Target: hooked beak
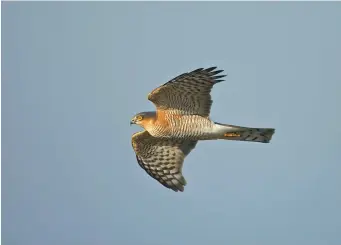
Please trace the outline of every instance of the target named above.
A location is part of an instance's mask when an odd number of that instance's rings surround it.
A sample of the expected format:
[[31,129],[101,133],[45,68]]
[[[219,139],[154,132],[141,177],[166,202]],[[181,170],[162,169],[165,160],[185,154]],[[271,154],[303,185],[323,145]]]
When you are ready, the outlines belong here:
[[133,124],[135,124],[135,121],[131,120],[130,122],[130,126]]

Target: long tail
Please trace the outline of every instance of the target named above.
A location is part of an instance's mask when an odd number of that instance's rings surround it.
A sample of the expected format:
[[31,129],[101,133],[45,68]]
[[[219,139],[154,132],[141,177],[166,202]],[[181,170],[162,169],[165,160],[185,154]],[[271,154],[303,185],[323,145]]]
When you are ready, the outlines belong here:
[[225,124],[215,123],[216,129],[215,128],[215,132],[217,135],[218,139],[230,140],[245,141],[257,142],[264,143],[269,143],[273,136],[275,132],[275,129],[271,128],[255,128],[243,127]]

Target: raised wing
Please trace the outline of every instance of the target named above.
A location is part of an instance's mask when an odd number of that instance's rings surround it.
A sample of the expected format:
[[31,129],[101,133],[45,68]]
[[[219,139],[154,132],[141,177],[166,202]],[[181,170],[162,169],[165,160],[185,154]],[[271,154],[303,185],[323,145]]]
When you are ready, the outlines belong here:
[[184,159],[196,145],[197,141],[170,139],[163,139],[152,137],[147,131],[144,131],[133,134],[132,138],[132,145],[135,152],[138,163],[149,175],[161,183],[162,185],[175,191],[184,191],[184,186],[186,185],[186,181],[182,174],[182,168]]
[[187,114],[194,115],[209,116],[212,103],[210,92],[214,84],[215,84],[224,80],[220,80],[227,75],[217,75],[224,70],[215,70],[216,66],[211,68],[205,69],[201,68],[188,73],[181,74],[163,85],[155,89],[148,95],[148,99],[154,103],[158,110],[175,110],[179,114]]

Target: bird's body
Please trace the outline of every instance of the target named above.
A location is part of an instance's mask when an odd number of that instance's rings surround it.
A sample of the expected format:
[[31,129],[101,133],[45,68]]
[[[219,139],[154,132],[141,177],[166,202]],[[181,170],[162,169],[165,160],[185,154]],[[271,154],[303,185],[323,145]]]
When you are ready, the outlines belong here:
[[139,113],[132,119],[131,123],[141,125],[145,130],[134,134],[132,138],[132,145],[135,152],[139,164],[146,172],[165,186],[176,191],[183,191],[186,182],[182,174],[182,166],[184,159],[195,147],[199,140],[216,140],[220,139],[268,143],[271,139],[275,129],[269,128],[257,128],[243,127],[213,122],[209,117],[210,110],[212,102],[210,92],[214,84],[219,83],[224,75],[216,75],[222,71],[214,71],[215,67],[205,69],[198,69],[189,73],[185,73],[173,79],[167,83],[154,90],[148,95],[148,99],[156,105],[157,111],[153,112],[145,112]]
[[[162,138],[175,138],[197,140],[201,140],[212,135],[215,124],[209,119],[198,115],[181,115],[170,113],[159,113],[154,113],[154,117],[151,117],[141,124],[152,136]],[[150,111],[150,115],[153,115]]]
[[141,122],[141,126],[148,131],[151,136],[161,138],[191,140],[208,140],[227,139],[231,140],[236,138],[236,135],[231,133],[250,133],[249,137],[244,137],[243,141],[256,141],[265,143],[266,139],[257,139],[256,136],[257,136],[256,132],[263,132],[270,129],[260,129],[221,124],[213,122],[209,118],[198,115],[181,115],[169,113],[144,112],[139,115],[145,115],[143,122]]

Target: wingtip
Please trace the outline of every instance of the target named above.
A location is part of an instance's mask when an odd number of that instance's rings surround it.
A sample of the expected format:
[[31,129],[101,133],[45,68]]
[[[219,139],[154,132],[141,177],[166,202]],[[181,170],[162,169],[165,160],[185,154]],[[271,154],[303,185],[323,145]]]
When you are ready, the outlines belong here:
[[[213,67],[204,68],[200,68],[193,70],[190,72],[188,73],[202,72],[202,71],[210,73],[212,75],[216,75],[222,72],[224,72],[224,70],[220,69],[221,70],[216,70],[217,68],[217,66],[211,66]],[[220,75],[223,76],[228,76],[226,75]],[[219,78],[221,77],[216,77]]]
[[216,68],[217,70],[217,66],[211,66],[213,67],[206,68],[205,71],[210,72],[215,70]]
[[180,188],[172,188],[168,187],[169,189],[174,191],[175,192],[184,192],[184,187]]
[[196,72],[203,71],[205,69],[203,68],[199,68],[194,70],[191,72]]

